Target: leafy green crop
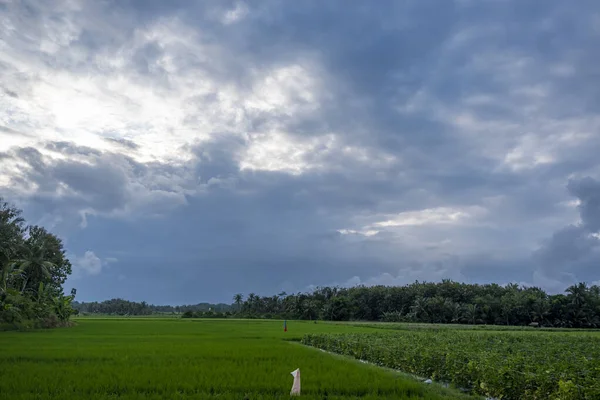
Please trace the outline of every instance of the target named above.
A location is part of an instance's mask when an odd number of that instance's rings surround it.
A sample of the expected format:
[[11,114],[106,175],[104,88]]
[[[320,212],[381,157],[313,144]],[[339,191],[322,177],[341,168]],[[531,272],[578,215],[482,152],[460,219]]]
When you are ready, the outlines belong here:
[[303,337],[302,343],[328,351],[334,352],[435,380],[449,383],[482,395],[504,399],[600,399],[600,335],[580,333],[520,332],[485,332],[450,330],[408,330],[401,332],[385,332],[365,334],[310,334]]

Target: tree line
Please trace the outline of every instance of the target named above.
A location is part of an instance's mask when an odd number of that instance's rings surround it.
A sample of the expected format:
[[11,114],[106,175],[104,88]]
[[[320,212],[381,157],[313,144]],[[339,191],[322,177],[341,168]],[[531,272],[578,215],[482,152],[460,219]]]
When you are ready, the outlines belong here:
[[62,286],[72,271],[72,266],[65,254],[62,242],[59,238],[40,226],[26,224],[21,211],[0,198],[0,330],[5,329],[44,327],[53,327],[67,324],[73,312],[71,304],[75,296],[75,289],[72,290],[70,295],[64,295]]
[[217,313],[225,313],[232,310],[232,306],[228,304],[219,304],[201,303],[193,305],[184,305],[178,306],[149,304],[144,301],[140,302],[128,301],[120,298],[116,298],[100,302],[73,302],[72,307],[81,315],[89,314],[118,315],[124,316],[129,315],[173,314],[178,314],[187,312],[194,313],[201,313],[211,311]]
[[182,314],[183,318],[248,318],[349,321],[366,321],[507,325],[536,325],[549,327],[600,328],[600,287],[581,283],[568,287],[564,294],[549,295],[538,287],[525,287],[512,284],[503,286],[496,284],[468,284],[445,280],[439,283],[417,282],[404,286],[361,286],[349,288],[321,287],[309,293],[288,294],[284,292],[271,296],[261,296],[251,293],[246,297],[241,294],[235,294],[232,305],[204,303],[186,306],[158,306],[115,299],[99,303],[74,303],[74,308],[84,313],[92,313],[122,315],[144,315],[162,313]]
[[543,289],[509,284],[504,286],[496,284],[468,284],[445,280],[439,283],[417,282],[404,286],[361,286],[349,288],[327,287],[318,288],[311,293],[301,293],[289,295],[282,293],[272,296],[258,296],[252,293],[245,298],[240,293],[234,296],[235,311],[241,316],[252,318],[266,318],[279,317],[293,319],[346,321],[351,320],[397,322],[516,325],[534,325],[551,327],[600,328],[600,289],[598,285],[588,286],[585,282],[568,287],[563,294],[548,295]]

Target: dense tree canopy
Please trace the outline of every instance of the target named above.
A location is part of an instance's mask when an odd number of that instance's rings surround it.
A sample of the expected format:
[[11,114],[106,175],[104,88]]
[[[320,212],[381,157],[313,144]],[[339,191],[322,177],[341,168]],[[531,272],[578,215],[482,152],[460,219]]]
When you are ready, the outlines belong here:
[[213,311],[216,313],[223,313],[232,310],[232,306],[225,304],[217,304],[201,303],[193,305],[172,306],[168,305],[161,306],[149,304],[145,302],[134,302],[121,299],[112,299],[101,302],[73,302],[73,308],[80,313],[85,314],[125,315],[142,315],[191,312],[195,313]]
[[369,287],[362,286],[350,288],[322,287],[310,293],[287,294],[283,293],[272,296],[261,296],[251,293],[244,299],[242,294],[235,294],[232,305],[204,303],[186,306],[158,306],[115,299],[99,303],[74,303],[74,307],[80,312],[123,315],[145,315],[155,313],[181,313],[188,318],[198,317],[213,318],[217,317],[279,318],[313,320],[349,320],[403,322],[516,325],[535,325],[553,327],[600,328],[600,287],[582,283],[568,287],[564,294],[549,295],[537,287],[520,287],[514,283],[504,286],[493,284],[465,284],[446,280],[439,283],[418,282],[400,287],[377,286]]
[[36,226],[26,226],[21,211],[0,199],[0,323],[2,328],[38,326],[55,326],[66,323],[73,311],[70,304],[76,294],[73,290],[70,296],[64,296],[62,286],[71,272],[71,265],[65,254],[62,241],[42,227]]
[[343,288],[321,287],[310,293],[261,297],[251,293],[242,304],[240,314],[250,317],[268,317],[277,316],[296,319],[355,320],[399,322],[453,323],[514,325],[525,325],[534,324],[542,326],[587,328],[600,327],[600,287],[580,283],[567,288],[565,294],[549,295],[537,287],[520,287],[514,283],[504,286],[496,284],[465,284],[446,280],[439,283],[416,282],[407,286],[395,287],[384,286]]

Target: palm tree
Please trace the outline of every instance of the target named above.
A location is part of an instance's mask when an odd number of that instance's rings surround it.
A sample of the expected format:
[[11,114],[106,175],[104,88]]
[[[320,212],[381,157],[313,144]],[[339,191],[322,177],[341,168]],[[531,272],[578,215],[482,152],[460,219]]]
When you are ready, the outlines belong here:
[[13,259],[18,251],[22,242],[22,234],[24,230],[23,225],[25,221],[21,216],[21,211],[11,206],[0,197],[0,265],[3,265]]
[[0,275],[0,295],[6,294],[10,286],[11,281],[15,279],[15,278],[24,277],[23,270],[19,269],[15,262],[6,262],[1,266]]
[[543,325],[547,318],[550,314],[550,306],[548,302],[542,299],[537,299],[532,307],[531,314],[532,321]]
[[424,298],[417,298],[414,303],[411,307],[411,313],[410,311],[411,317],[415,319],[415,322],[429,322],[429,315],[427,311],[428,301]]
[[243,301],[243,294],[239,293],[236,293],[233,298],[234,302],[237,306],[238,310],[238,314],[241,310],[241,305]]
[[452,315],[451,322],[454,323],[460,323],[463,317],[463,306],[459,303],[454,303],[451,308]]
[[250,309],[251,312],[254,312],[256,308],[256,302],[258,298],[255,293],[250,293],[246,301],[249,309]]
[[37,278],[39,282],[43,282],[45,280],[50,280],[51,278],[50,270],[57,266],[53,263],[46,260],[45,253],[45,248],[43,244],[33,243],[25,247],[25,256],[17,262],[20,268],[25,274],[21,293],[25,292],[28,282],[33,278]]
[[586,301],[586,295],[588,289],[586,283],[582,282],[578,284],[570,286],[565,291],[569,293],[568,297],[570,297],[573,305],[574,305],[579,309],[585,305]]
[[479,309],[477,304],[467,304],[465,308],[465,317],[469,323],[473,325],[477,323],[478,319]]

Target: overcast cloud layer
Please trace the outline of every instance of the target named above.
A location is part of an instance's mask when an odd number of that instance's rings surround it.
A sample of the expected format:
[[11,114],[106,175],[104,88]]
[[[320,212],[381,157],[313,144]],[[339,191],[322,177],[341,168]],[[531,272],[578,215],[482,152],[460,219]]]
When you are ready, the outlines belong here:
[[315,1],[0,1],[0,195],[24,209],[30,222],[42,224],[63,237],[76,271],[67,286],[77,286],[79,300],[99,300],[115,297],[170,304],[229,300],[235,292],[267,294],[305,290],[315,285],[398,284],[447,278],[469,282],[517,282],[559,292],[576,281],[600,281],[600,52],[600,4],[596,1]]

